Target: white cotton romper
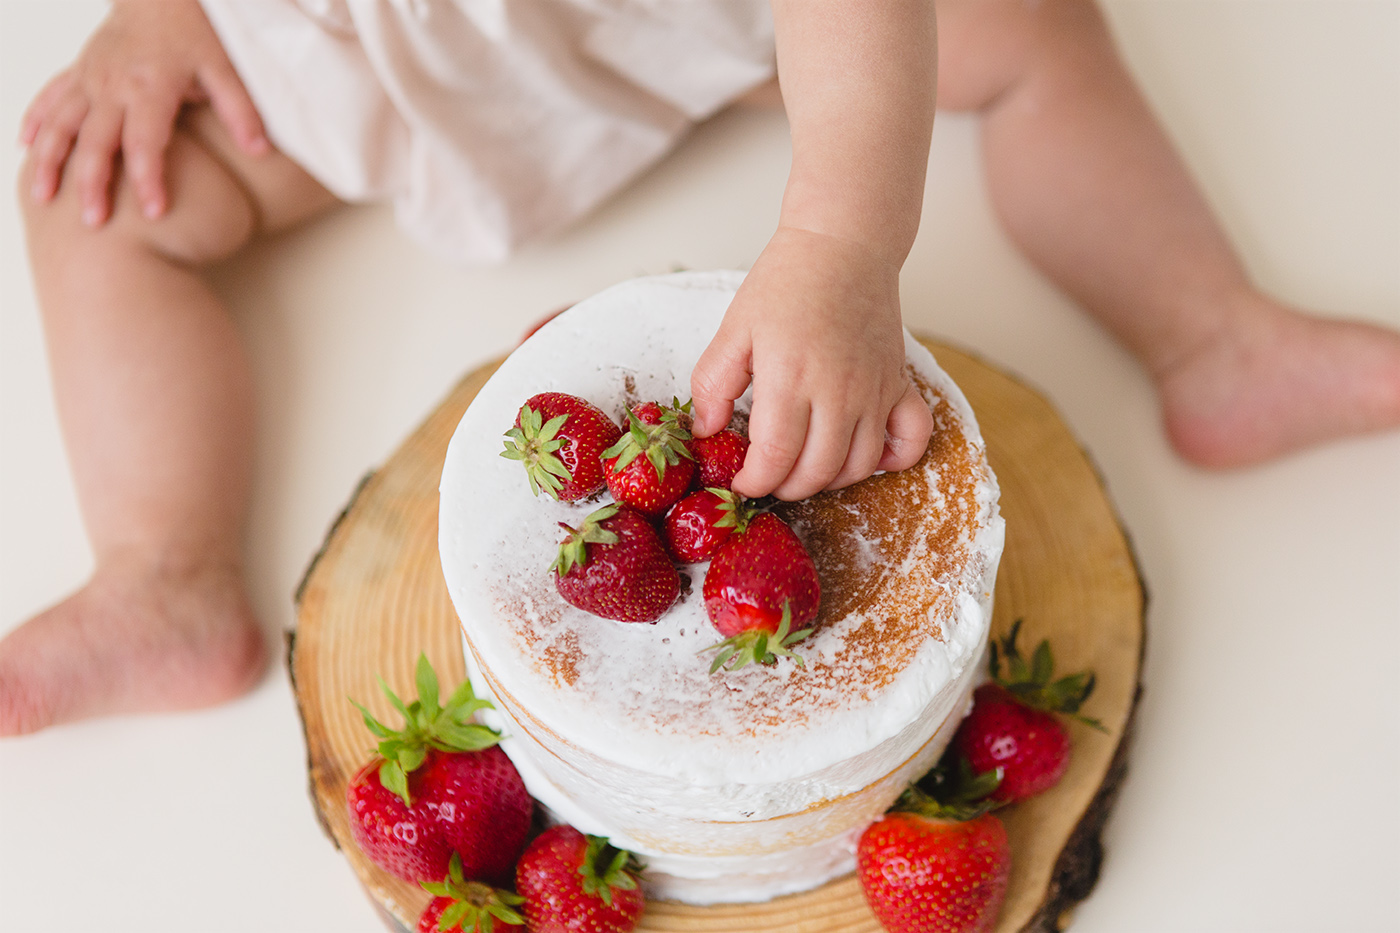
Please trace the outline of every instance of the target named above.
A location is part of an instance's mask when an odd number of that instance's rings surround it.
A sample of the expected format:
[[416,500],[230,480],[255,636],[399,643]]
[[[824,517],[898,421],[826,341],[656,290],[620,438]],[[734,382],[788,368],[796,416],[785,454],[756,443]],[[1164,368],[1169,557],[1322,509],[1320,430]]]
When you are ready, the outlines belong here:
[[392,200],[400,226],[435,253],[463,263],[501,262],[518,246],[574,222],[664,155],[689,128],[776,74],[771,13],[765,0],[200,0],[255,104],[273,143],[338,197],[353,202]]

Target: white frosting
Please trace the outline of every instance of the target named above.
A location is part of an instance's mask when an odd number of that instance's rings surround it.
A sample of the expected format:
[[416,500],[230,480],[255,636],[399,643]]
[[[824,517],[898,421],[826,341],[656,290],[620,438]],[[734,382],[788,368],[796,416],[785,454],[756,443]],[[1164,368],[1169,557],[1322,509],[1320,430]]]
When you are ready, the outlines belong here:
[[[588,399],[619,420],[628,400],[688,398],[690,372],[716,329],[743,274],[720,272],[680,274],[628,281],[578,305],[551,321],[505,361],[472,402],[449,446],[441,480],[440,551],[449,592],[463,624],[468,668],[476,687],[497,705],[485,718],[510,736],[503,744],[534,795],[561,819],[640,853],[648,864],[649,892],[694,903],[759,900],[810,887],[852,869],[855,837],[902,789],[934,763],[966,705],[987,637],[994,577],[1004,538],[995,479],[987,469],[977,478],[973,527],[956,545],[972,556],[958,579],[923,579],[918,570],[930,558],[921,542],[895,563],[875,539],[861,545],[894,585],[924,588],[930,632],[881,680],[856,667],[838,681],[821,673],[850,662],[849,637],[872,620],[856,613],[824,625],[795,649],[808,660],[802,669],[789,660],[711,675],[703,649],[718,639],[700,600],[705,565],[692,565],[689,594],[654,625],[611,622],[570,607],[557,596],[549,569],[565,522],[574,525],[600,503],[568,504],[531,496],[519,463],[500,458],[501,439],[525,399],[542,391],[565,391]],[[979,462],[985,461],[975,420],[962,395],[921,345],[906,335],[907,356],[916,373],[942,398]],[[930,468],[928,508],[942,508],[939,476]]]

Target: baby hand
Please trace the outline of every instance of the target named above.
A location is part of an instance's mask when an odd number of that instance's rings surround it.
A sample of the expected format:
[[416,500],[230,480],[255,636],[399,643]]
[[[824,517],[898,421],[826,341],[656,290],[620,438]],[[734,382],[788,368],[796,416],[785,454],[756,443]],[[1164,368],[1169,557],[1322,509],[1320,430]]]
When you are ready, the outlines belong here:
[[111,211],[111,183],[119,154],[145,216],[156,219],[167,209],[163,159],[182,105],[209,102],[242,150],[256,156],[270,149],[259,115],[196,0],[127,0],[116,4],[73,65],[50,81],[31,104],[22,122],[20,141],[32,150],[34,170],[31,195],[42,202],[55,196],[67,166],[72,167],[84,221],[95,227],[105,222]]
[[691,378],[696,435],[707,437],[727,425],[735,403],[752,381],[753,398],[749,424],[750,447],[743,468],[733,481],[734,490],[750,497],[772,494],[790,501],[857,482],[877,471],[910,468],[922,456],[932,431],[932,417],[926,403],[905,375],[905,353],[898,297],[898,268],[853,243],[810,231],[780,227],[746,278]]

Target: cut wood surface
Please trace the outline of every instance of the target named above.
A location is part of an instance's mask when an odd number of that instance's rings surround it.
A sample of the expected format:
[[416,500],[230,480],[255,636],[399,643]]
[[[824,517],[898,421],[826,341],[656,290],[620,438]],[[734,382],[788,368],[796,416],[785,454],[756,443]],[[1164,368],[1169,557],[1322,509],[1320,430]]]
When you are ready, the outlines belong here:
[[[1083,712],[1103,722],[1106,733],[1069,722],[1074,752],[1068,773],[1053,790],[1000,811],[1012,844],[1012,874],[997,933],[1061,930],[1097,880],[1102,827],[1125,771],[1143,650],[1145,594],[1132,551],[1096,471],[1054,409],[1034,390],[972,356],[930,340],[923,341],[966,394],[979,420],[1000,485],[1008,538],[996,585],[993,638],[1024,619],[1021,643],[1027,648],[1049,637],[1061,672],[1093,668],[1098,684]],[[495,369],[494,363],[468,375],[380,469],[366,478],[327,537],[298,591],[297,624],[289,660],[306,736],[311,790],[320,819],[391,926],[412,931],[429,896],[415,885],[393,878],[363,858],[352,841],[345,804],[347,782],[373,753],[374,743],[349,698],[354,698],[387,723],[398,719],[378,687],[379,676],[402,696],[412,696],[415,659],[425,652],[447,685],[465,677],[458,623],[440,570],[437,546],[438,482],[446,447],[465,408]],[[638,930],[682,933],[880,933],[853,875],[808,892],[763,903],[701,908],[666,902],[650,902]]]

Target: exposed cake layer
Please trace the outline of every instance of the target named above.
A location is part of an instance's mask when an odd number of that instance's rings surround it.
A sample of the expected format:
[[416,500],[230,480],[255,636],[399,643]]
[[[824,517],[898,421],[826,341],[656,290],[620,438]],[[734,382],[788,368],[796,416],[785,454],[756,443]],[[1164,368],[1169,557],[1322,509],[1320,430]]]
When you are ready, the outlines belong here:
[[562,818],[645,854],[660,894],[700,902],[771,897],[849,869],[853,836],[936,758],[946,738],[939,727],[961,714],[987,634],[994,575],[1003,540],[995,485],[967,402],[922,346],[905,338],[912,373],[936,416],[935,436],[918,467],[779,508],[808,545],[822,578],[823,600],[817,631],[796,648],[805,660],[711,675],[702,650],[719,639],[700,603],[704,564],[686,568],[692,582],[682,600],[653,626],[611,622],[570,607],[557,596],[549,570],[564,522],[574,525],[600,503],[570,505],[531,496],[519,464],[499,457],[500,440],[524,399],[541,391],[565,391],[585,397],[619,420],[629,401],[689,396],[689,375],[743,277],[737,273],[688,273],[627,282],[575,307],[548,324],[507,360],[477,396],[454,436],[443,471],[440,543],[447,585],[460,616],[474,680],[495,698],[511,738],[505,744],[534,794]]
[[[589,833],[607,836],[618,845],[642,854],[647,865],[644,881],[648,896],[701,904],[763,901],[809,889],[854,870],[856,842],[862,830],[885,811],[906,785],[927,772],[937,761],[969,705],[970,691],[979,678],[975,666],[960,678],[952,715],[932,713],[910,724],[909,732],[929,736],[916,754],[888,772],[884,778],[853,793],[827,800],[806,810],[765,819],[723,822],[702,819],[668,820],[661,813],[634,805],[629,787],[607,788],[584,773],[580,782],[569,781],[573,768],[534,742],[531,733],[506,712],[483,712],[483,720],[513,737],[502,743],[534,796],[558,819]],[[498,701],[468,651],[468,667],[478,694]],[[635,839],[625,829],[630,819],[638,829]],[[801,794],[801,782],[791,782],[788,790]],[[599,805],[596,793],[604,790],[605,798]]]

